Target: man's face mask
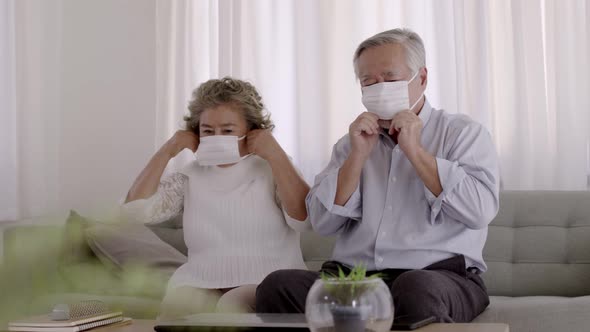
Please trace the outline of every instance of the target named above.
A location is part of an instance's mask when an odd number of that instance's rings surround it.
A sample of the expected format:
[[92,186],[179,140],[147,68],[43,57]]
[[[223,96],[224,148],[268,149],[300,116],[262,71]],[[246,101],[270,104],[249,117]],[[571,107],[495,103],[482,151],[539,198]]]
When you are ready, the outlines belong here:
[[420,96],[414,104],[410,108],[409,101],[409,95],[408,86],[418,75],[419,71],[417,71],[415,75],[408,81],[384,82],[362,87],[362,102],[369,112],[376,114],[380,119],[387,120],[391,120],[395,114],[401,111],[413,109],[421,99],[424,93]]
[[226,135],[214,135],[212,136],[201,137],[198,148],[195,154],[196,159],[199,164],[203,166],[211,166],[237,163],[250,155],[240,156],[238,142],[246,137],[245,135],[241,137]]

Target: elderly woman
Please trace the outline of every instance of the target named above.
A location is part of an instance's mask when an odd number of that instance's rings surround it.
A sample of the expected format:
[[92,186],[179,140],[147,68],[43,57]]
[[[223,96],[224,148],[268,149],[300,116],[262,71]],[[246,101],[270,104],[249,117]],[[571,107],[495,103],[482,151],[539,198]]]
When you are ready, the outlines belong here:
[[[185,117],[186,130],[178,131],[159,149],[136,179],[129,191],[123,209],[141,217],[151,224],[162,222],[183,212],[184,237],[188,248],[188,261],[176,271],[171,278],[162,305],[160,317],[170,318],[201,312],[254,312],[256,287],[268,274],[276,270],[305,268],[299,245],[299,232],[309,228],[305,200],[309,188],[271,133],[274,127],[254,86],[241,80],[226,77],[205,82],[194,91],[189,107],[190,115]],[[196,152],[195,160],[180,171],[160,179],[169,160],[186,148]]]

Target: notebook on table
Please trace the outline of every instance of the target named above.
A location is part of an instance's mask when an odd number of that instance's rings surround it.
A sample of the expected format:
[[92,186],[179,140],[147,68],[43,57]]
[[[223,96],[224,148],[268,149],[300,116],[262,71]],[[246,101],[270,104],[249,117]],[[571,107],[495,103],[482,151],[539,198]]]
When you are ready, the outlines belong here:
[[304,314],[196,314],[180,319],[160,322],[153,328],[158,332],[183,332],[226,331],[281,331],[290,332],[309,331],[305,316]]
[[33,332],[77,332],[86,330],[101,326],[108,325],[121,322],[125,320],[121,312],[111,312],[108,313],[86,317],[76,318],[68,320],[58,321],[53,320],[49,315],[42,315],[28,318],[23,320],[10,322],[8,328],[9,331],[22,332],[28,331]]

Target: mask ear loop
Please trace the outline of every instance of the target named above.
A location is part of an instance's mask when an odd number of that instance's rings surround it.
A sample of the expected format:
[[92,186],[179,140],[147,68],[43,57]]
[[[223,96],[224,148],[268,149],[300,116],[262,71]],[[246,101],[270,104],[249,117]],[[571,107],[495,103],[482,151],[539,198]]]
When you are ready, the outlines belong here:
[[419,69],[408,82],[408,84],[412,82],[418,75],[420,71]]
[[[424,98],[425,91],[423,91],[419,98],[416,101],[409,109],[411,111],[421,100],[423,96]],[[419,69],[414,76],[408,81],[408,86],[409,84],[409,83],[413,81],[418,75],[420,71]]]
[[[241,157],[240,160],[241,161],[254,154],[252,153],[248,153],[250,154],[247,154]],[[243,137],[238,137],[237,141],[243,140],[248,136],[246,135],[241,136]]]
[[410,111],[419,103],[424,95],[424,92],[423,92],[413,105],[409,108]]

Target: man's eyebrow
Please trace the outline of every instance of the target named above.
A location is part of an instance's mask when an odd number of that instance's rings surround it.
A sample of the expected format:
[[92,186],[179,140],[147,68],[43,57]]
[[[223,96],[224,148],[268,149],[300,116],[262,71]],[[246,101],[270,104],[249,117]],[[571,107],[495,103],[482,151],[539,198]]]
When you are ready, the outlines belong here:
[[399,71],[393,70],[390,70],[383,72],[382,75],[387,76],[396,76],[400,74]]

